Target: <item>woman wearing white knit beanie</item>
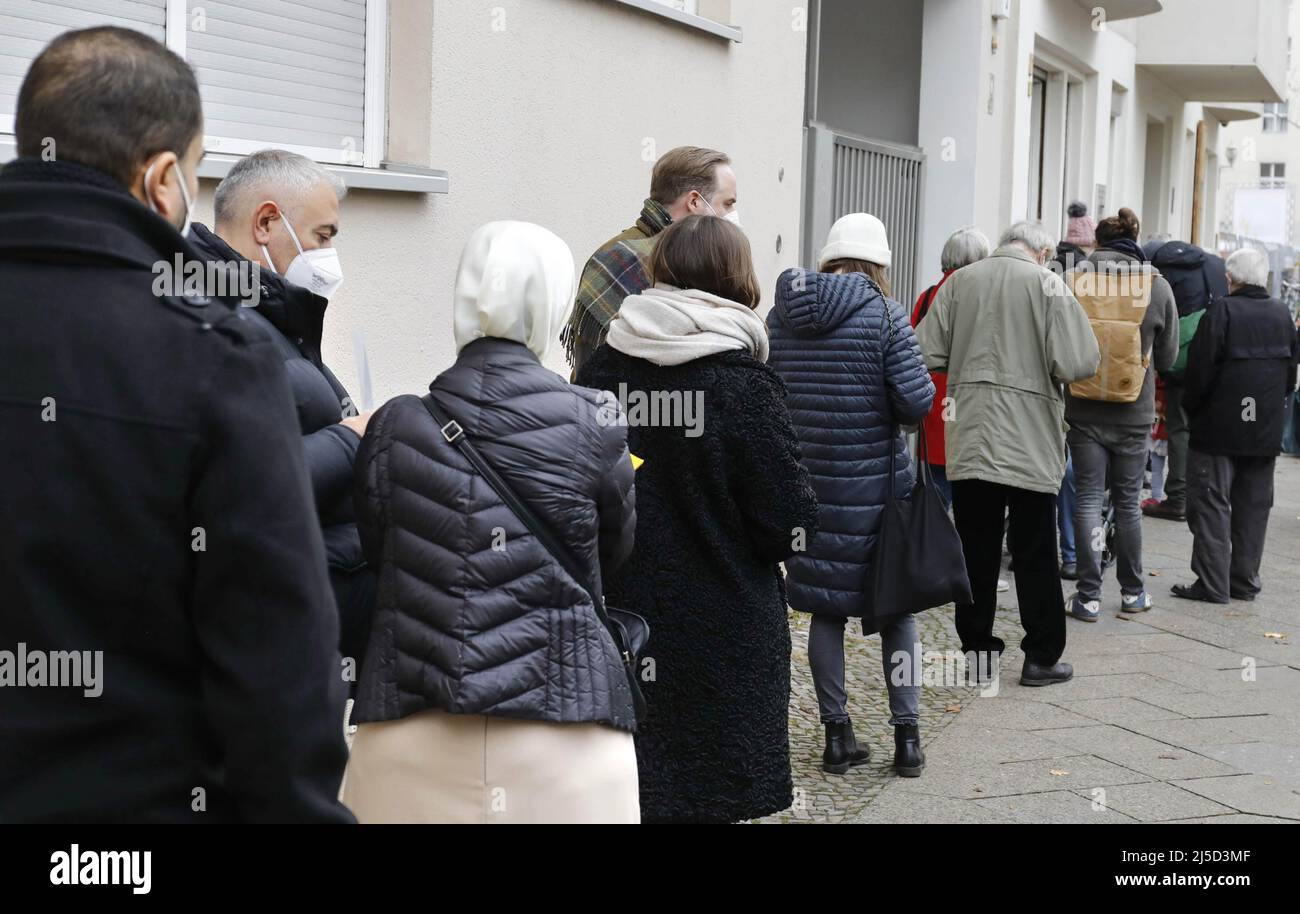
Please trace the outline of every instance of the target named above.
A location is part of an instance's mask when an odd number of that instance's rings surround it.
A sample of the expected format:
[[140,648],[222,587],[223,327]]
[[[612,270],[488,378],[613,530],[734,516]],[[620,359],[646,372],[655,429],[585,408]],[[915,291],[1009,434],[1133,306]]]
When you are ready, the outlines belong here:
[[885,227],[879,218],[867,213],[851,213],[842,217],[833,224],[819,259],[818,272],[841,273],[861,272],[869,276],[887,296],[892,294],[886,274],[893,261]]

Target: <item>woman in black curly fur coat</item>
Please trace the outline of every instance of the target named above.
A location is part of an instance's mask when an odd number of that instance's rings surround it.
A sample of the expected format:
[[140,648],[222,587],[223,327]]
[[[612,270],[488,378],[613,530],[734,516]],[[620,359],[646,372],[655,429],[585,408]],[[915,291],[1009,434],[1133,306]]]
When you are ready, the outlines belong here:
[[633,557],[605,584],[609,603],[645,614],[653,629],[642,671],[648,710],[636,737],[643,821],[735,822],[786,809],[793,800],[787,731],[791,640],[780,563],[814,535],[819,509],[785,405],[784,385],[767,364],[767,328],[753,311],[760,299],[748,243],[741,231],[721,218],[696,216],[674,224],[661,235],[650,267],[656,286],[625,300],[604,344],[583,367],[578,383],[611,392],[625,407],[631,453],[645,461],[637,475],[637,524]]

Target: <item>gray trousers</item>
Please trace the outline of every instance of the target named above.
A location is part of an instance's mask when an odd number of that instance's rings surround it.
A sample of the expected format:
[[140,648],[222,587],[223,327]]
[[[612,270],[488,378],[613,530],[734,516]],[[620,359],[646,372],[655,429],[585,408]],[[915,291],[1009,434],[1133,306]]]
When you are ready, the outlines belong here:
[[1188,520],[1194,539],[1191,568],[1212,598],[1219,600],[1257,594],[1261,588],[1259,573],[1269,515],[1274,499],[1274,457],[1237,457],[1209,454],[1192,449],[1188,458]]
[[[890,725],[918,724],[921,686],[921,647],[914,616],[906,615],[881,631],[883,664],[891,714]],[[845,682],[844,630],[848,618],[815,614],[810,624],[808,648],[810,665],[819,704],[820,716],[822,724],[849,720]]]
[[1166,425],[1168,441],[1168,477],[1165,483],[1165,502],[1169,507],[1185,510],[1187,502],[1187,465],[1189,449],[1190,428],[1188,420],[1182,407],[1183,389],[1182,383],[1167,383],[1165,388],[1166,408]]
[[1102,576],[1101,558],[1102,530],[1102,508],[1108,477],[1111,502],[1115,509],[1116,534],[1115,541],[1117,575],[1123,594],[1134,595],[1143,593],[1141,491],[1146,463],[1149,432],[1147,427],[1083,425],[1070,428],[1067,436],[1074,468],[1076,499],[1074,518],[1079,593],[1082,599],[1091,601],[1100,599]]

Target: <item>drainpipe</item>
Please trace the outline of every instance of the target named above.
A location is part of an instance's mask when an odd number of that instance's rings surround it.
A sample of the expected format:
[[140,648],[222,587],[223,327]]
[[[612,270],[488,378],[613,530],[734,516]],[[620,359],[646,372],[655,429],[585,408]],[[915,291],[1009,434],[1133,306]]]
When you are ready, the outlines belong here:
[[1202,199],[1204,192],[1206,160],[1206,129],[1204,119],[1198,121],[1196,133],[1194,180],[1192,202],[1191,227],[1190,241],[1194,244],[1201,244],[1200,236],[1202,216]]

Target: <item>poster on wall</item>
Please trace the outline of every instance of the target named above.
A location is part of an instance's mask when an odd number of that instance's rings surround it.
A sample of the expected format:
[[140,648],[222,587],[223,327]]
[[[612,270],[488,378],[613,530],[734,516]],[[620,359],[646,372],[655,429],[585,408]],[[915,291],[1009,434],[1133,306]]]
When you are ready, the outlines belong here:
[[1237,235],[1275,244],[1290,244],[1290,212],[1289,191],[1284,188],[1242,188],[1235,191],[1233,206],[1233,229]]

